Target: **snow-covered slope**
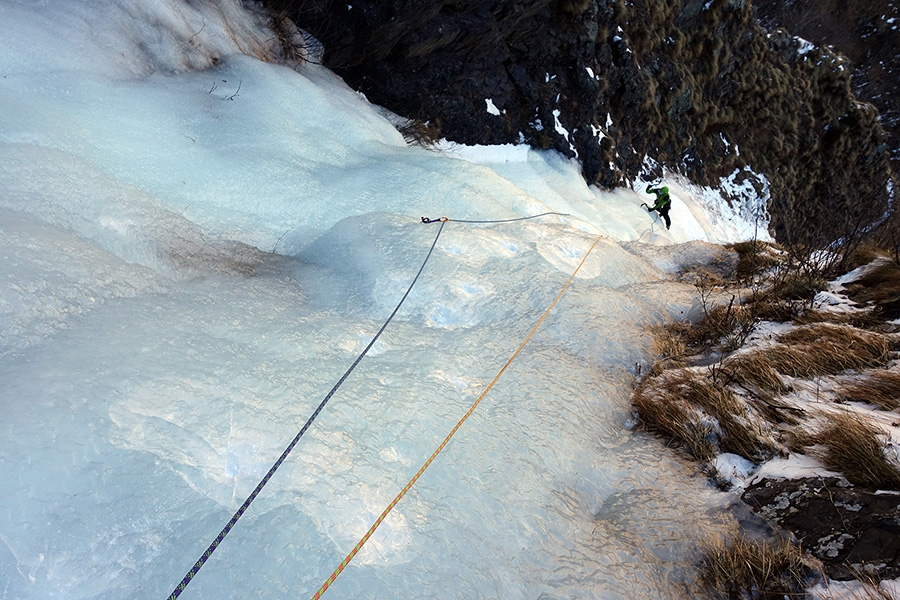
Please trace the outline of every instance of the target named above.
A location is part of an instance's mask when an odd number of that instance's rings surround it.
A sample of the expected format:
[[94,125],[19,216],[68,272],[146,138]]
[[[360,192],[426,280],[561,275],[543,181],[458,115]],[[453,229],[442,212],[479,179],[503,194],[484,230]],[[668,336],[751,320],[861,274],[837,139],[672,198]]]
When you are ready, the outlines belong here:
[[[556,295],[599,233],[604,235],[565,297],[476,412],[328,592],[330,597],[581,598],[670,597],[691,577],[696,533],[726,529],[725,498],[693,479],[652,440],[626,430],[632,367],[646,358],[644,326],[690,310],[693,290],[665,279],[681,260],[712,255],[710,243],[744,238],[758,224],[673,177],[673,231],[662,230],[638,205],[648,199],[625,189],[610,193],[585,186],[574,163],[524,148],[427,150],[409,147],[381,113],[320,66],[283,66],[262,12],[232,0],[202,2],[101,0],[72,3],[5,0],[0,4],[0,313],[0,598],[162,598],[177,584],[390,314],[420,267],[440,226],[419,223],[420,216],[483,220],[516,218],[550,211],[568,214],[500,224],[447,223],[422,276],[396,317],[183,595],[187,598],[292,598],[313,593],[481,393]],[[663,251],[632,252],[621,244],[637,240]]]

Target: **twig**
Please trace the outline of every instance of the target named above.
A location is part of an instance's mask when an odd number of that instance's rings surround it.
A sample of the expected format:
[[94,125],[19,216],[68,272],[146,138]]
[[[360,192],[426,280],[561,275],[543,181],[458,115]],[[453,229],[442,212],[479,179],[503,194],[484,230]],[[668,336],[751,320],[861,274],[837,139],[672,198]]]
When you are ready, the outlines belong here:
[[279,243],[289,232],[293,231],[294,228],[289,228],[291,229],[286,230],[276,241],[271,252],[273,255],[275,252],[276,248]]
[[201,28],[189,38],[189,42],[192,42],[194,38],[195,37],[201,33],[205,28],[206,24],[205,19],[202,19],[202,16],[201,18],[203,22]]
[[233,100],[238,94],[241,88],[242,83],[242,79],[240,80],[239,81],[239,85],[237,89],[232,95],[222,99],[229,100]]

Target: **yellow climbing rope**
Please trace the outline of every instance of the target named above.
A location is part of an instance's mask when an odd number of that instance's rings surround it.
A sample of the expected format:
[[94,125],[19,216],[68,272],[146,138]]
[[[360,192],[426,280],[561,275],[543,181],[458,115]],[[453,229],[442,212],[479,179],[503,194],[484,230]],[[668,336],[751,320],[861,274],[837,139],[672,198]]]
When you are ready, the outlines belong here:
[[566,283],[525,338],[505,364],[464,415],[417,472],[384,510],[352,550],[332,573],[313,596],[311,600],[318,600],[331,585],[364,545],[392,510],[406,494],[474,411],[503,374],[516,358],[566,291],[602,237],[602,235],[596,238]]

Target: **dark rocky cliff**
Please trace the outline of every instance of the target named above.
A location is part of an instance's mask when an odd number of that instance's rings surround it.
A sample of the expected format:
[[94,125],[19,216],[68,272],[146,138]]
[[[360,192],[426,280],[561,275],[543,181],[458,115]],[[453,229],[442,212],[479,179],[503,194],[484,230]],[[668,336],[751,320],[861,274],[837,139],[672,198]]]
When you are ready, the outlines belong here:
[[638,176],[661,175],[660,165],[707,185],[746,167],[765,176],[770,184],[774,233],[783,238],[835,238],[877,218],[886,210],[890,155],[875,107],[858,102],[851,91],[849,62],[829,49],[809,47],[782,30],[768,32],[759,25],[750,0],[344,0],[268,0],[269,7],[285,14],[325,44],[324,63],[373,100],[402,115],[434,124],[446,138],[468,144],[525,143],[579,158],[587,181],[610,189]]
[[888,135],[888,141],[895,170],[900,164],[900,96],[897,92],[898,77],[900,77],[900,4],[892,0],[858,0],[852,3],[841,0],[795,0],[791,2],[780,0],[754,0],[761,23],[770,29],[782,27],[818,45],[831,45],[850,60],[852,89],[860,100],[871,103],[878,108],[881,122]]

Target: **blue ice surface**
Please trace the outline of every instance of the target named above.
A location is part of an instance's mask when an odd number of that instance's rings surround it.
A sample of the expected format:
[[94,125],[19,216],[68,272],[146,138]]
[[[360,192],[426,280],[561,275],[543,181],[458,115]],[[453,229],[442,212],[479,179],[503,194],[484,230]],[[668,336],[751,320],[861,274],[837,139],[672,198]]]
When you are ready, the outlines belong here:
[[[327,593],[334,598],[667,598],[694,577],[697,531],[725,531],[724,499],[695,478],[655,440],[627,429],[633,364],[648,361],[646,327],[690,308],[691,289],[667,279],[661,262],[628,246],[648,225],[637,196],[587,188],[574,165],[551,153],[519,152],[505,163],[409,147],[381,113],[324,68],[262,61],[269,33],[255,14],[226,0],[195,6],[169,0],[128,12],[125,0],[97,0],[68,11],[13,1],[0,8],[0,34],[11,42],[0,49],[0,309],[0,598],[163,598],[184,575],[394,308],[420,266],[437,231],[420,216],[503,220],[552,210],[570,215],[497,225],[447,223],[423,275],[390,326],[186,591],[182,598],[292,598],[313,593],[478,397],[552,301],[598,234],[606,235],[536,335],[474,414]],[[670,263],[710,250],[698,240],[726,234],[685,213],[681,230],[650,236]],[[56,40],[72,52],[42,52]]]

